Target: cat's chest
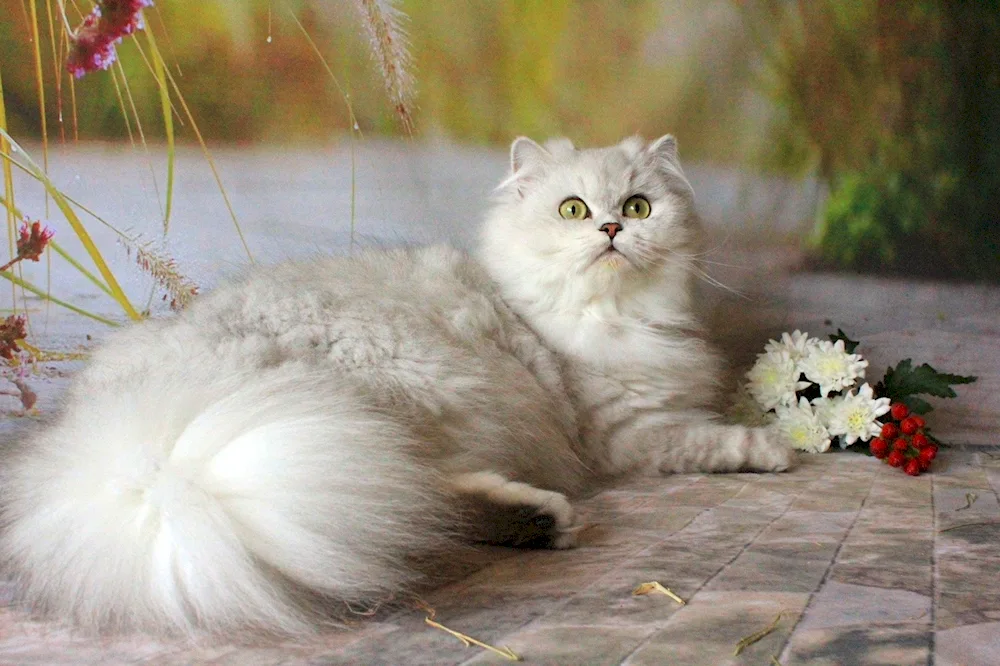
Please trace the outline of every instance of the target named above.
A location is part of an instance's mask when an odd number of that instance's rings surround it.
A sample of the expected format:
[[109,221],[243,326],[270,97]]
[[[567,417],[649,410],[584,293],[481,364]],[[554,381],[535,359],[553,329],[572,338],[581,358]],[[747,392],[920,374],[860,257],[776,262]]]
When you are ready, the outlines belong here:
[[542,336],[554,351],[573,362],[596,368],[604,374],[622,372],[628,376],[647,375],[655,376],[659,368],[668,361],[670,350],[669,341],[654,327],[635,319],[601,316],[597,314],[586,313],[572,316],[556,315],[539,319],[538,327]]

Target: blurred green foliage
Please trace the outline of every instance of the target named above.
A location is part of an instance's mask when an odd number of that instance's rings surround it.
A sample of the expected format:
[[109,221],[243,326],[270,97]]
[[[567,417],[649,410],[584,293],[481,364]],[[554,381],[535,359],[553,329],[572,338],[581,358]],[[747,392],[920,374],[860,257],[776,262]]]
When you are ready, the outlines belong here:
[[[739,160],[755,137],[745,130],[746,105],[753,102],[745,84],[750,66],[746,59],[747,41],[727,0],[660,2],[656,0],[403,0],[398,6],[405,13],[417,83],[416,122],[418,134],[472,142],[505,144],[520,133],[542,138],[563,133],[583,144],[611,142],[636,132],[655,137],[668,131],[680,136],[684,156],[726,162]],[[161,0],[145,14],[206,137],[218,141],[323,141],[349,128],[346,106],[288,12],[298,16],[349,93],[362,129],[366,133],[399,134],[401,129],[386,99],[380,76],[372,61],[359,13],[351,0],[209,0],[185,2]],[[24,0],[0,0],[0,56],[14,133],[39,135],[40,127]],[[123,138],[126,129],[110,75],[101,71],[84,77],[75,85],[81,137]],[[118,48],[145,130],[154,137],[162,132],[154,79],[129,38]],[[43,20],[43,59],[49,99],[63,98],[65,132],[72,133],[66,75],[58,97],[47,23]],[[55,101],[48,108],[49,126],[59,128]],[[56,0],[36,0],[44,20],[46,3]],[[81,18],[69,2],[71,23]]]
[[832,189],[817,226],[816,243],[819,259],[830,265],[871,271],[1000,281],[1000,102],[1000,1],[916,0],[907,3],[881,0],[787,2],[782,0],[740,3],[764,58],[760,82],[778,108],[770,133],[769,163],[804,171],[816,170]]
[[[402,0],[418,89],[415,117],[418,136],[503,145],[520,133],[542,138],[563,133],[581,144],[607,143],[632,133],[679,135],[684,158],[735,165],[763,147],[760,165],[783,174],[814,175],[830,185],[830,193],[816,226],[817,258],[826,265],[927,275],[1000,280],[1000,36],[1000,0],[851,0],[434,0]],[[145,15],[205,136],[214,142],[326,142],[349,129],[348,107],[289,13],[302,23],[342,83],[365,135],[402,133],[371,57],[360,15],[352,0],[206,0],[191,2],[161,0]],[[57,0],[35,0],[39,6],[49,134],[72,138],[75,116],[81,138],[123,139],[126,121],[109,72],[92,73],[76,83],[74,106],[60,46],[52,49],[47,16]],[[39,136],[41,126],[25,0],[0,0],[0,55],[10,127],[15,136]],[[118,49],[146,136],[163,137],[157,86],[133,39]],[[71,22],[76,22],[90,4],[69,2]],[[177,121],[180,141],[192,137]]]

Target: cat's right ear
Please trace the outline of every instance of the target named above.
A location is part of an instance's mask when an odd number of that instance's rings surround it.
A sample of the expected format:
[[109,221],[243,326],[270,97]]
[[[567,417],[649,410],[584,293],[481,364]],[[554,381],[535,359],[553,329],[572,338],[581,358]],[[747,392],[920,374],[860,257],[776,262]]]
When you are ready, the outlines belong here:
[[530,138],[522,136],[515,139],[511,146],[511,162],[512,174],[516,175],[518,172],[543,166],[545,162],[551,159],[551,154]]
[[552,159],[552,155],[544,148],[528,137],[518,137],[512,144],[510,149],[511,169],[511,174],[508,179],[503,182],[498,189],[510,189],[517,192],[518,196],[523,197],[528,186],[541,175],[545,167]]

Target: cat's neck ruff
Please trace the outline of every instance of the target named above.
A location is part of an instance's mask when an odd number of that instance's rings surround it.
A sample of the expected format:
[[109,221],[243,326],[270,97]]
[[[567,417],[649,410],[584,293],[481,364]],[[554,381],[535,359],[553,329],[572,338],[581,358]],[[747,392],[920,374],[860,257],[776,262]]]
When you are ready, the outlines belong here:
[[574,280],[564,280],[562,289],[551,285],[544,287],[538,282],[501,284],[501,293],[508,303],[544,341],[548,347],[565,358],[601,369],[628,368],[631,373],[645,368],[655,368],[671,362],[665,348],[679,337],[689,334],[699,326],[690,311],[689,296],[682,280],[664,276],[657,280],[622,284],[603,293],[581,292]]

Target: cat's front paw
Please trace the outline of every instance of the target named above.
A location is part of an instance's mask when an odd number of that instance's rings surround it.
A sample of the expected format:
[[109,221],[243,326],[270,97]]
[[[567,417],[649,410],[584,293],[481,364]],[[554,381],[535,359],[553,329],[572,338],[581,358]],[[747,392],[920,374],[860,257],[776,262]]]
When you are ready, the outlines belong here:
[[774,430],[770,428],[750,428],[746,434],[748,441],[746,460],[746,469],[751,471],[772,472],[780,472],[789,470],[797,464],[798,457],[794,449]]

